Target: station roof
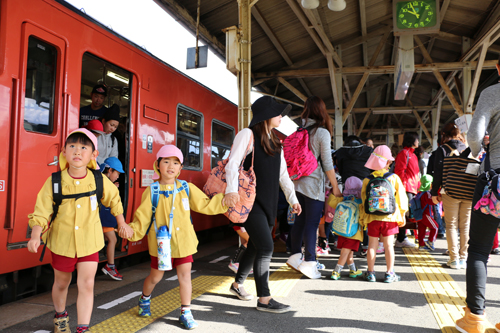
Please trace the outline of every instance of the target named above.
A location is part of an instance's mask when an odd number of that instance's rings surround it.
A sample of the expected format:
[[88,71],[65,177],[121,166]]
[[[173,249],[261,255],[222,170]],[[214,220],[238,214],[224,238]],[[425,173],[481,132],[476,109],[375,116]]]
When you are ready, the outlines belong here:
[[[342,89],[341,103],[344,117],[352,113],[353,133],[362,137],[373,137],[376,143],[385,143],[388,128],[392,128],[396,135],[405,131],[423,129],[422,140],[425,146],[430,145],[432,110],[442,101],[439,127],[463,114],[467,104],[464,98],[462,75],[471,75],[473,97],[470,101],[474,110],[480,91],[498,81],[498,74],[495,68],[500,52],[500,0],[438,0],[440,31],[418,34],[414,40],[414,59],[415,69],[406,98],[402,100],[394,100],[394,67],[398,52],[399,37],[394,35],[393,0],[346,0],[346,9],[334,12],[327,7],[328,0],[319,0],[319,7],[312,9],[302,8],[300,0],[254,0],[252,10],[251,41],[252,55],[251,63],[253,88],[294,103],[293,114],[300,115],[305,98],[313,94],[323,99],[333,119],[336,104],[332,87],[334,72],[342,74]],[[226,36],[222,29],[239,25],[238,0],[200,0],[200,38],[224,60]],[[196,32],[198,0],[155,0],[161,7],[174,16],[191,31]],[[476,78],[475,72],[478,65],[483,69]],[[348,126],[345,122],[344,133]]]

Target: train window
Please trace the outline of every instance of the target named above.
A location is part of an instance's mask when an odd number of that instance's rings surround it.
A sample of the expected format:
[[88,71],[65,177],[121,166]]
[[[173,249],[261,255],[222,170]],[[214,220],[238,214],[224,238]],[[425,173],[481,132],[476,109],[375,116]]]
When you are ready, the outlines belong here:
[[184,156],[184,168],[191,170],[202,170],[202,150],[203,144],[202,140],[203,134],[203,130],[202,126],[203,122],[203,115],[199,112],[179,104],[177,111],[177,146],[182,152]]
[[54,106],[55,87],[57,62],[57,51],[55,47],[42,41],[30,35],[28,42],[28,48],[24,113],[24,129],[28,131],[50,134],[53,130]]
[[216,120],[213,120],[212,125],[212,145],[211,164],[211,168],[213,168],[217,165],[218,161],[228,158],[229,154],[234,137],[234,128],[230,127],[230,126]]

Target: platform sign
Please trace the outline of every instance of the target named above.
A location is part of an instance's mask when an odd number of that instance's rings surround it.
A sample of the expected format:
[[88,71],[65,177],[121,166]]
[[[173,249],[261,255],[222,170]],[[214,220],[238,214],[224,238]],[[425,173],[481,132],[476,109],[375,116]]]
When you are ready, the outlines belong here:
[[196,47],[190,48],[187,49],[187,62],[186,69],[191,69],[207,67],[208,49],[208,45],[204,45],[206,46],[202,46],[198,47],[198,63],[197,67],[195,62],[196,58]]
[[395,71],[394,76],[394,100],[404,100],[408,91],[412,78],[414,71],[414,57],[413,40],[413,36],[400,36],[399,39],[396,56],[396,64],[394,68]]

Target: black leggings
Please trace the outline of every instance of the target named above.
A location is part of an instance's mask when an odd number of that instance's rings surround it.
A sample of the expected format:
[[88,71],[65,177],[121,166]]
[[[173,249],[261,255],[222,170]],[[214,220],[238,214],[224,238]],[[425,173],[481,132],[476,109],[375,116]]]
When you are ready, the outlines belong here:
[[248,217],[247,221],[243,225],[248,233],[249,237],[247,248],[240,262],[238,271],[236,275],[235,282],[242,285],[246,279],[253,266],[257,295],[259,297],[264,297],[271,296],[269,288],[269,272],[270,264],[274,248],[274,243],[272,237],[272,231],[275,221],[266,215],[257,202],[255,202],[254,206]]
[[487,183],[486,178],[483,173],[478,179],[476,185],[472,204],[470,230],[469,233],[469,243],[466,274],[466,303],[473,314],[483,315],[485,307],[485,292],[487,276],[487,268],[488,258],[493,245],[493,241],[496,236],[500,221],[499,219],[491,215],[486,215],[473,208],[482,195],[484,188]]
[[[399,228],[399,232],[397,236],[397,240],[398,242],[402,242],[405,240],[406,236],[406,229]],[[408,207],[410,201],[415,195],[415,194],[407,192],[408,202]]]

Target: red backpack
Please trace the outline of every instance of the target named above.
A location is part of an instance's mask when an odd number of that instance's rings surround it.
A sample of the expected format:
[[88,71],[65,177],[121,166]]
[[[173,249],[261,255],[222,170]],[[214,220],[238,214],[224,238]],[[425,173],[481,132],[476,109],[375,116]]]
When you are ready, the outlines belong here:
[[318,161],[309,147],[309,130],[314,126],[311,126],[306,128],[300,127],[292,134],[285,139],[283,143],[283,149],[289,175],[291,180],[297,180],[302,177],[310,175],[318,166]]

